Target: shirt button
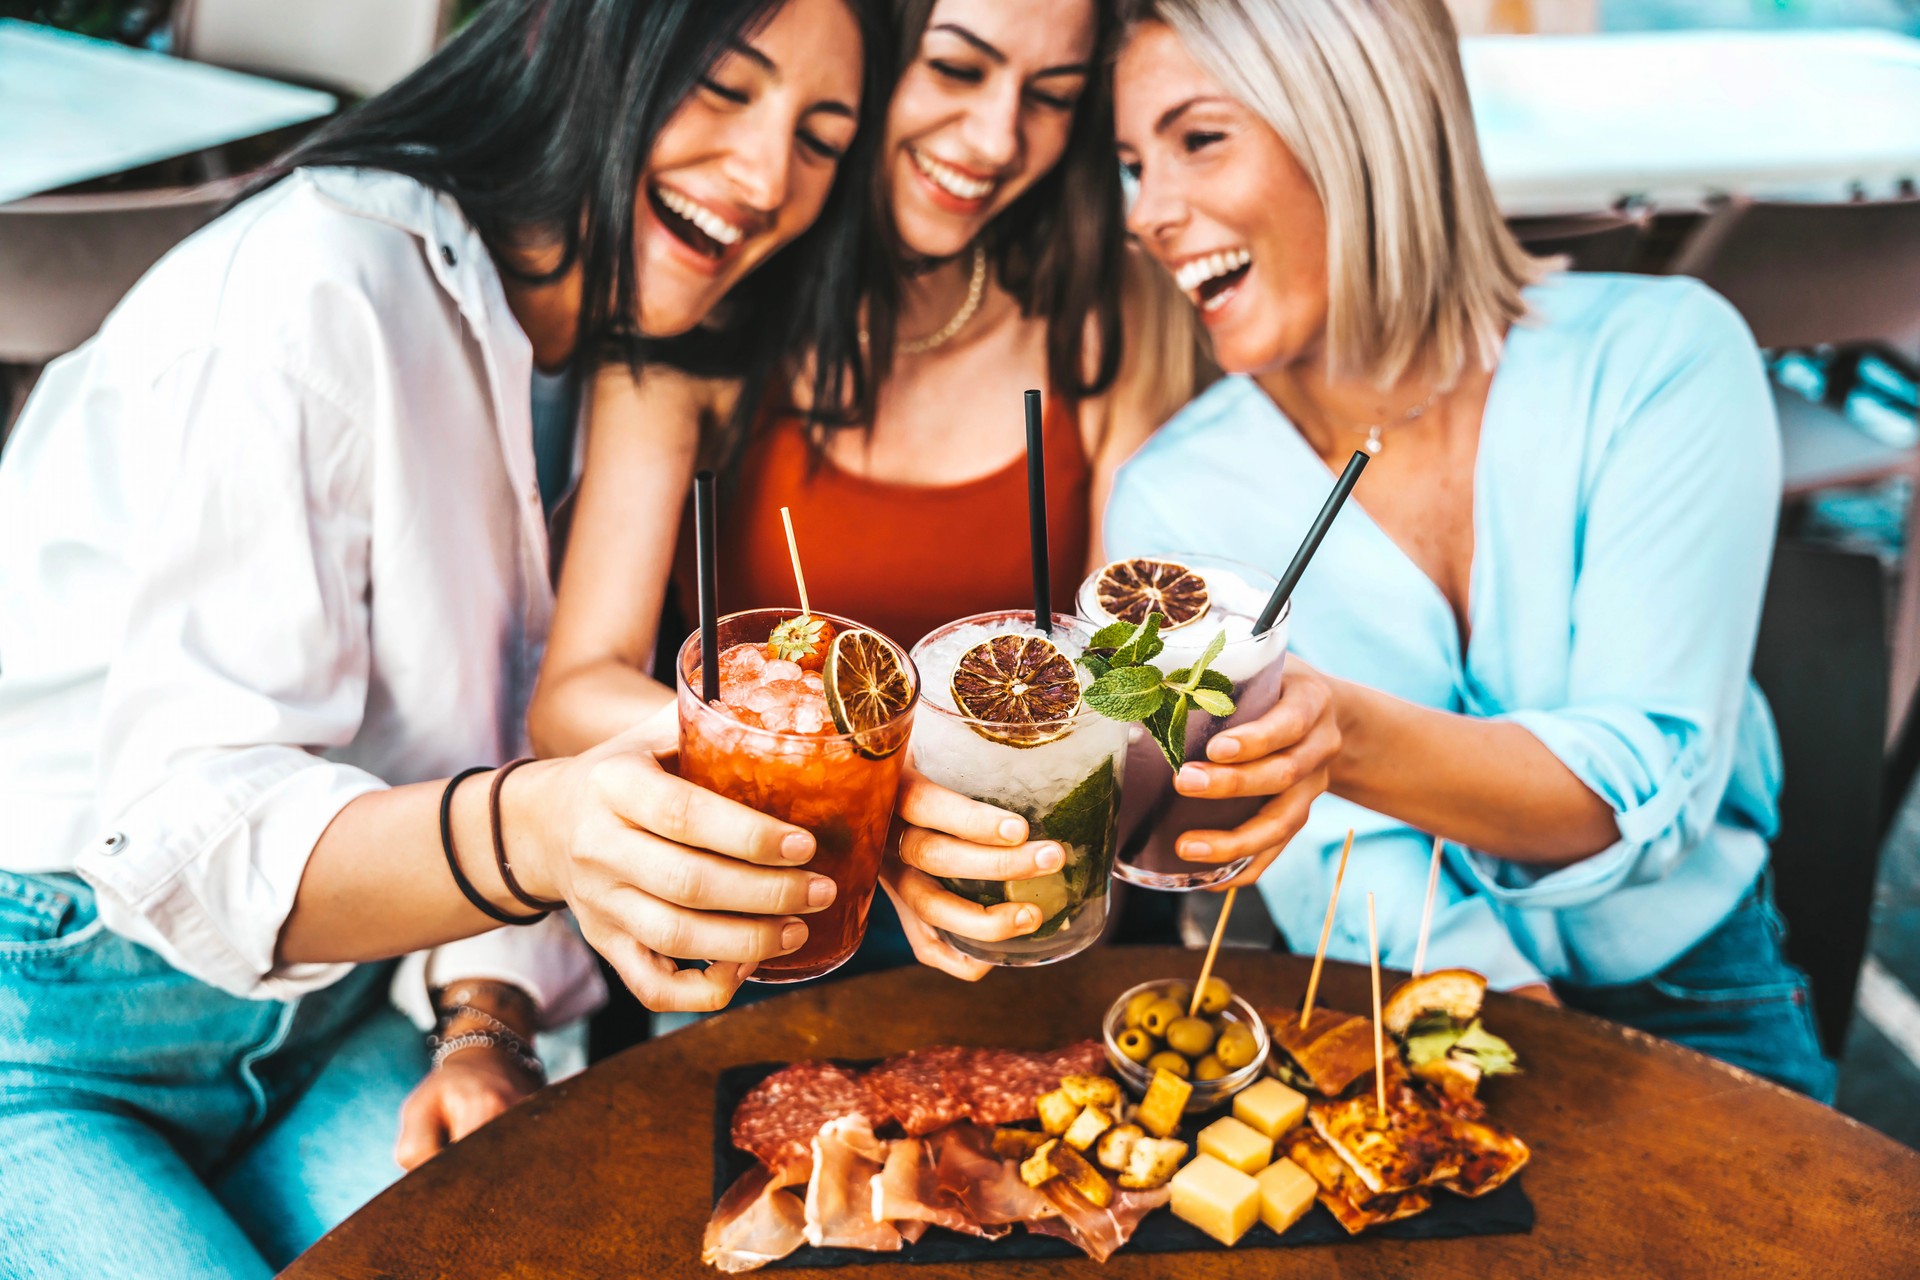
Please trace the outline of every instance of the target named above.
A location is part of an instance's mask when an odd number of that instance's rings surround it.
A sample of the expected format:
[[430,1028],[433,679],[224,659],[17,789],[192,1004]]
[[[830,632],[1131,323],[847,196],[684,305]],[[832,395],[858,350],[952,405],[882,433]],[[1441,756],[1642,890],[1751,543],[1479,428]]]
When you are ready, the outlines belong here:
[[101,853],[108,855],[113,855],[122,851],[126,845],[126,837],[121,833],[116,832],[108,835],[101,840],[99,848]]
[[457,256],[455,251],[451,245],[441,245],[441,255],[444,262],[449,268],[457,266]]

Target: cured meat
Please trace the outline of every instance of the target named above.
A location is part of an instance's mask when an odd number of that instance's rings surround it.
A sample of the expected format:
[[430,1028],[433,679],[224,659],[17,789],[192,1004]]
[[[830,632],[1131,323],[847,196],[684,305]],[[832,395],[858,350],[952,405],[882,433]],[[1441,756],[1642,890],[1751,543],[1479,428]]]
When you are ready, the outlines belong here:
[[875,1137],[865,1116],[856,1114],[831,1120],[816,1134],[812,1142],[813,1166],[805,1195],[803,1232],[808,1243],[817,1247],[844,1247],[874,1251],[898,1251],[903,1245],[902,1231],[875,1216],[873,1183],[885,1166],[889,1144]]
[[966,1118],[966,1105],[959,1086],[963,1067],[975,1051],[951,1046],[915,1051],[886,1060],[866,1073],[863,1079],[877,1100],[909,1136],[920,1136],[946,1127]]
[[1171,1190],[1167,1187],[1141,1191],[1123,1190],[1116,1192],[1112,1204],[1105,1208],[1097,1207],[1056,1178],[1044,1186],[1044,1193],[1058,1211],[1058,1216],[1028,1222],[1029,1232],[1066,1239],[1098,1262],[1104,1262],[1127,1241],[1146,1214],[1170,1202]]
[[997,1239],[1012,1230],[1008,1225],[987,1226],[975,1219],[956,1187],[943,1184],[931,1139],[904,1138],[891,1142],[883,1172],[873,1180],[874,1217],[888,1222],[941,1226],[954,1231]]
[[1101,1073],[1105,1068],[1105,1053],[1099,1042],[1085,1041],[1043,1054],[999,1049],[980,1049],[964,1063],[962,1087],[968,1114],[976,1124],[989,1127],[1035,1118],[1038,1097],[1058,1087],[1063,1075]]
[[846,1116],[862,1116],[871,1121],[883,1114],[870,1091],[855,1073],[826,1062],[800,1062],[779,1070],[761,1082],[737,1105],[731,1123],[731,1139],[735,1146],[752,1154],[770,1168],[810,1159],[812,1140],[826,1123]]
[[1004,1234],[1014,1222],[1027,1222],[1056,1212],[1046,1198],[1019,1178],[1017,1164],[993,1153],[991,1134],[970,1124],[959,1124],[926,1140],[939,1188],[956,1196],[970,1217],[984,1228],[982,1234]]
[[785,1257],[805,1243],[803,1202],[788,1187],[807,1182],[808,1166],[795,1162],[776,1172],[756,1163],[730,1187],[715,1207],[703,1239],[702,1261],[726,1273],[744,1273]]

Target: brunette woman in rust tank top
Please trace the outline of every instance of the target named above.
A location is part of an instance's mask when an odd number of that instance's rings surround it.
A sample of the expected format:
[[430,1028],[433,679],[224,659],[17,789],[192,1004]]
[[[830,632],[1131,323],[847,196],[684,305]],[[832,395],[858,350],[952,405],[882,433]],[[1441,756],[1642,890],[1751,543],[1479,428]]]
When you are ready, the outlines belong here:
[[[955,617],[1030,600],[1022,391],[1045,387],[1052,577],[1064,599],[1098,547],[1096,517],[1115,467],[1194,390],[1190,309],[1125,248],[1105,63],[1116,25],[1108,0],[897,0],[902,54],[876,180],[877,265],[866,290],[868,385],[850,413],[810,415],[801,393],[747,402],[739,387],[650,370],[642,384],[610,375],[596,388],[586,463],[548,654],[529,720],[542,751],[587,748],[672,702],[672,690],[645,675],[682,525],[683,497],[697,457],[718,461],[731,482],[723,507],[719,576],[723,612],[796,598],[779,510],[790,506],[814,602],[883,630],[905,646]],[[986,969],[936,940],[922,920],[986,941],[1018,936],[1041,923],[1030,903],[984,908],[942,892],[923,871],[1013,879],[1057,870],[1063,853],[1055,842],[1027,841],[1024,821],[911,777],[899,801],[915,866],[891,865],[884,880],[920,959],[968,978]],[[692,603],[691,545],[681,545],[680,600]]]

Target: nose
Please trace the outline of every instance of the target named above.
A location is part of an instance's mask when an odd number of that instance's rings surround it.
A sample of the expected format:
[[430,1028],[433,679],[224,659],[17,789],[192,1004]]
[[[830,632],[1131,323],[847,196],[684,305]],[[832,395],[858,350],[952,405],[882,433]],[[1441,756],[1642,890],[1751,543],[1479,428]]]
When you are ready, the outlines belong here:
[[1189,212],[1185,202],[1167,179],[1155,176],[1151,171],[1142,171],[1126,216],[1126,229],[1150,250],[1156,249],[1159,243],[1168,240],[1185,222]]
[[729,143],[722,170],[740,201],[756,211],[770,215],[778,211],[786,201],[789,192],[794,139],[797,122],[760,117],[743,120]]
[[1022,146],[1021,86],[1014,77],[1008,76],[994,91],[980,93],[970,105],[962,124],[962,137],[969,153],[968,159],[995,171],[1007,170],[1020,154]]

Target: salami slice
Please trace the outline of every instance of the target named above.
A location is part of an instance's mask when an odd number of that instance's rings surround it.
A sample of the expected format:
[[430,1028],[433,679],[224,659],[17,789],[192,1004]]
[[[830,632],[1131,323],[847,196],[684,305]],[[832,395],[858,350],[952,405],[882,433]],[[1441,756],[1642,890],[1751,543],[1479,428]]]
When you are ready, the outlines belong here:
[[1104,1051],[1098,1042],[1088,1041],[1045,1053],[1029,1053],[996,1049],[979,1049],[963,1069],[963,1090],[968,1114],[976,1123],[985,1126],[1004,1125],[1036,1117],[1038,1097],[1056,1088],[1064,1074],[1091,1074],[1104,1069]]
[[794,1161],[811,1160],[811,1139],[831,1120],[855,1114],[867,1117],[871,1123],[881,1109],[859,1075],[826,1062],[800,1062],[782,1069],[762,1081],[736,1107],[731,1124],[732,1142],[774,1170]]
[[961,1070],[973,1051],[958,1047],[950,1046],[914,1051],[888,1059],[866,1073],[864,1080],[878,1101],[910,1136],[921,1136],[946,1127],[966,1118],[966,1104],[961,1089]]

